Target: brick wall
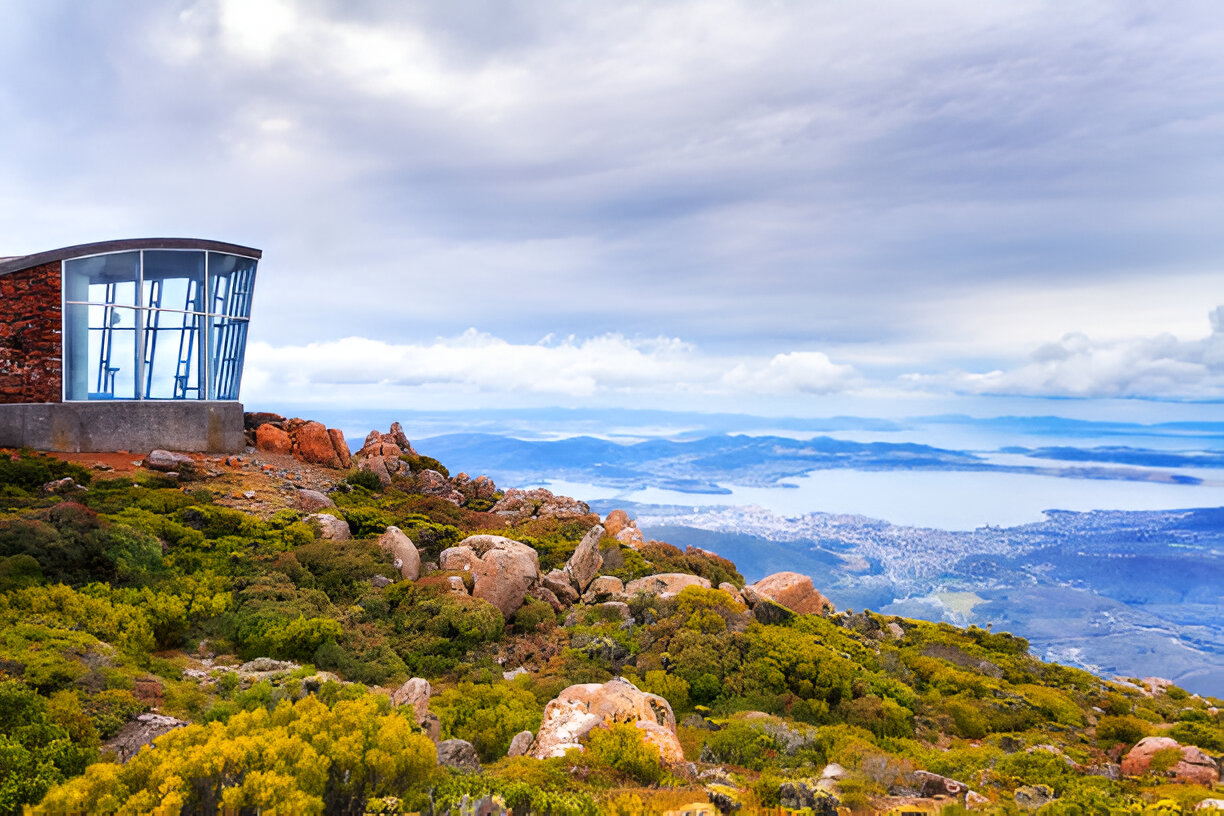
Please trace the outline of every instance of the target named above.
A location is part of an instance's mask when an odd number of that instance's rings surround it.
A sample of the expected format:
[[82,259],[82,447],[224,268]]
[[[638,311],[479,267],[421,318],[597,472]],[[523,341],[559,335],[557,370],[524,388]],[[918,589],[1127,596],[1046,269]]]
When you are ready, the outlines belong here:
[[0,276],[0,403],[41,403],[62,401],[62,369],[61,264],[57,262]]

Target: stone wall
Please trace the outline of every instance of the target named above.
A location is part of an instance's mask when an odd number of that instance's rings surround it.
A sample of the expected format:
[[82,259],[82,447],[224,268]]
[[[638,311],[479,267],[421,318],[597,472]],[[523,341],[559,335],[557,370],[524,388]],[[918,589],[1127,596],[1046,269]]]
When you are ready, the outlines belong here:
[[0,276],[0,403],[59,403],[62,399],[62,335],[61,266],[59,262],[48,264]]

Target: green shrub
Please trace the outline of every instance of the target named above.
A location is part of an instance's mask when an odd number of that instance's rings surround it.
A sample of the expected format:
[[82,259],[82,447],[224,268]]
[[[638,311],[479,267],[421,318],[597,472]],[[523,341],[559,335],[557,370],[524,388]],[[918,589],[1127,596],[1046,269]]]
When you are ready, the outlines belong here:
[[642,731],[630,722],[594,728],[587,736],[586,751],[589,759],[593,764],[605,766],[642,785],[655,785],[662,779],[663,769],[659,749],[644,740]]
[[767,758],[776,755],[779,746],[774,737],[745,722],[733,721],[723,726],[721,730],[711,733],[706,739],[704,753],[708,752],[718,762],[734,765],[756,771],[761,770]]
[[1152,731],[1147,723],[1133,716],[1118,716],[1108,715],[1100,718],[1096,726],[1096,733],[1097,739],[1107,744],[1121,743],[1132,746]]
[[373,493],[382,491],[382,483],[376,474],[368,470],[354,470],[345,477],[344,481],[351,486],[363,488]]
[[23,449],[15,459],[8,455],[0,456],[0,485],[10,485],[25,491],[35,491],[45,483],[70,476],[77,484],[88,485],[92,478],[91,472],[82,466]]
[[504,757],[515,734],[524,730],[536,731],[540,725],[541,713],[535,698],[530,692],[509,683],[476,684],[462,681],[455,687],[434,695],[429,704],[441,722],[443,738],[458,738],[473,743],[482,761],[487,762]]
[[556,615],[551,605],[544,601],[535,598],[527,597],[523,604],[515,613],[512,620],[516,630],[523,633],[533,633],[542,626],[556,624]]

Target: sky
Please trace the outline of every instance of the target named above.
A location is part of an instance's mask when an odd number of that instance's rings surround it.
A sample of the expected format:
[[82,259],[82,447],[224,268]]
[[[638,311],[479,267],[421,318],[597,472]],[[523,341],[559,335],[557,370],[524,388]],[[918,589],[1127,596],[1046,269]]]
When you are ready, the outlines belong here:
[[616,406],[822,415],[1026,406],[1058,399],[1070,414],[1120,410],[1153,418],[1219,410],[1224,384],[1224,6],[1216,2],[757,2],[401,2],[241,0],[0,0],[0,256],[121,237],[206,237],[262,248],[243,394],[248,405],[305,404],[374,407]]

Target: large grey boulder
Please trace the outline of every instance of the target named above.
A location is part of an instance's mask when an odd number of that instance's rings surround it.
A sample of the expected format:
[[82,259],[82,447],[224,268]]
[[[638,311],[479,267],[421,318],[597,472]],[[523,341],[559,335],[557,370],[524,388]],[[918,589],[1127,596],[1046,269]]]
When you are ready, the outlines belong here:
[[427,680],[417,677],[407,681],[391,694],[392,703],[398,706],[407,706],[412,708],[415,721],[422,724],[428,712],[428,706],[431,696],[431,686]]
[[115,737],[106,742],[104,747],[115,754],[116,758],[123,764],[136,755],[143,746],[152,744],[155,739],[172,730],[188,725],[187,722],[163,715],[150,713],[144,713],[138,715],[123,726]]
[[351,539],[351,532],[347,522],[332,514],[326,513],[317,513],[306,516],[304,520],[316,529],[321,540],[346,541]]
[[532,743],[534,736],[531,731],[525,730],[518,733],[512,738],[508,751],[508,757],[514,757],[526,755]]
[[399,528],[395,526],[388,526],[377,542],[382,549],[392,555],[394,565],[398,568],[403,579],[416,581],[420,576],[421,562],[419,551],[409,537]]
[[437,764],[466,772],[480,773],[481,767],[477,753],[473,745],[465,740],[457,739],[448,739],[437,744]]
[[165,472],[189,470],[194,467],[194,461],[190,455],[158,449],[150,452],[148,456],[143,460],[142,465],[148,469]]

